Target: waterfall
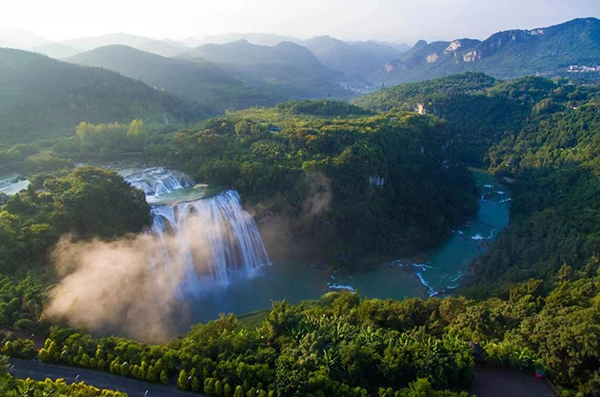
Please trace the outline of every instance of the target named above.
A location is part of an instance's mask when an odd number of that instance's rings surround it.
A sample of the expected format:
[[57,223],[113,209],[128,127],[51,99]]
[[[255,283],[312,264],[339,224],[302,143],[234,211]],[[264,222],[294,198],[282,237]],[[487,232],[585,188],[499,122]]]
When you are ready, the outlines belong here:
[[194,181],[187,175],[185,173],[167,170],[162,167],[157,167],[153,168],[145,169],[130,174],[125,177],[125,180],[134,186],[144,191],[147,197],[157,197],[161,195],[169,193],[175,190],[194,186]]
[[181,295],[197,294],[215,285],[227,285],[234,274],[252,275],[257,268],[271,263],[270,262],[256,224],[251,215],[243,209],[238,192],[234,190],[227,190],[207,198],[205,193],[210,189],[207,185],[197,186],[192,178],[185,173],[166,169],[162,167],[152,168],[128,168],[119,171],[126,181],[145,192],[147,201],[152,204],[153,223],[150,232],[154,239],[156,247],[149,256],[150,268],[156,276],[170,277],[169,281],[178,286]]
[[176,259],[183,273],[180,289],[183,294],[198,293],[209,284],[227,285],[233,272],[242,272],[248,276],[258,268],[270,262],[254,219],[241,206],[239,195],[235,190],[228,190],[212,197],[167,205],[157,205],[152,208],[153,220],[152,233],[164,243],[168,235],[174,238],[176,249],[164,247],[161,258],[154,258],[155,266],[157,261],[171,267]]

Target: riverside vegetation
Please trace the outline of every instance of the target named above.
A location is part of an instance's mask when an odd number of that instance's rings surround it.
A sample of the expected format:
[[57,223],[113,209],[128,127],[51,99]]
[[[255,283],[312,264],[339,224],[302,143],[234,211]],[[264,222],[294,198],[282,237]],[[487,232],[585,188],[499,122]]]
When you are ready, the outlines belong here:
[[[180,388],[217,396],[272,395],[454,395],[440,389],[461,387],[472,381],[475,372],[469,341],[480,343],[490,364],[528,370],[541,366],[566,394],[599,395],[600,386],[600,223],[598,218],[600,133],[599,92],[597,86],[533,77],[503,82],[478,74],[465,74],[383,90],[356,100],[354,105],[328,101],[285,103],[275,108],[240,111],[187,128],[170,137],[148,135],[140,145],[147,157],[156,156],[192,174],[196,179],[236,187],[252,205],[262,204],[257,216],[279,213],[298,220],[294,232],[314,236],[324,257],[337,267],[365,268],[376,257],[415,252],[442,240],[451,226],[466,219],[475,208],[473,183],[463,163],[483,166],[511,181],[511,224],[472,265],[472,271],[456,297],[396,301],[367,299],[348,292],[327,294],[318,300],[294,305],[279,302],[251,322],[230,316],[195,326],[187,335],[158,346],[116,337],[97,338],[79,330],[51,327],[40,360],[102,370],[155,382],[176,381]],[[1,318],[7,328],[49,330],[42,314],[48,285],[54,279],[46,256],[60,234],[75,230],[77,238],[110,237],[140,230],[149,222],[148,208],[142,195],[109,171],[84,168],[63,175],[35,177],[29,190],[7,200],[0,213],[2,240],[0,251],[3,272]],[[80,159],[93,153],[110,157],[112,150],[107,126],[81,126],[78,134],[53,148],[56,158]],[[308,219],[301,217],[315,192],[330,195],[330,207]],[[3,338],[15,347],[1,353],[25,356],[32,354],[31,342],[20,342],[7,332]],[[119,196],[118,211],[108,219],[103,216],[102,199]],[[421,103],[430,116],[409,112]],[[85,204],[92,195],[102,200],[89,209]],[[128,125],[117,128],[127,138]],[[80,218],[91,208],[90,219]]]

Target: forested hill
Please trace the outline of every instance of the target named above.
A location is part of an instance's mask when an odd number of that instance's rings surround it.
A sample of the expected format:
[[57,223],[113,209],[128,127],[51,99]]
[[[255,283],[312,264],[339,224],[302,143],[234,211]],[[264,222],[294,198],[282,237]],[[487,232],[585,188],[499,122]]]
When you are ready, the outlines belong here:
[[283,42],[273,46],[262,46],[252,44],[245,40],[220,45],[208,44],[199,47],[182,55],[182,58],[208,60],[225,68],[238,77],[250,83],[262,85],[266,87],[277,87],[277,91],[289,99],[306,99],[331,97],[341,99],[346,99],[356,95],[338,84],[339,73],[329,69],[322,65],[308,49],[297,44],[289,42]]
[[[485,166],[489,147],[500,139],[506,133],[517,133],[531,110],[532,102],[515,91],[495,89],[495,87],[502,87],[502,82],[483,74],[469,72],[416,83],[408,83],[385,89],[354,99],[353,104],[375,111],[387,111],[391,109],[416,110],[421,106],[421,111],[441,117],[449,121],[455,131],[454,138],[461,147],[462,158],[466,163],[478,166]],[[523,82],[529,95],[538,90],[537,85],[547,86],[554,83],[542,78],[524,78]]]
[[271,106],[284,99],[283,95],[279,97],[268,89],[262,89],[237,79],[223,68],[204,60],[191,60],[168,58],[139,50],[132,47],[120,45],[111,45],[78,54],[65,60],[76,64],[101,67],[115,71],[129,77],[139,79],[151,86],[163,88],[168,92],[194,104],[198,104],[209,109],[214,113],[219,113],[229,109],[237,109],[254,106]]
[[[539,73],[546,76],[568,75],[573,78],[600,79],[600,71],[585,71],[585,67],[597,68],[600,57],[600,20],[593,18],[577,19],[555,26],[530,30],[510,30],[496,33],[483,41],[467,39],[459,39],[449,42],[441,41],[429,43],[421,41],[410,50],[380,69],[371,79],[375,82],[384,82],[388,85],[425,80],[446,75],[471,71],[482,72],[501,79],[509,79]],[[576,68],[569,71],[571,64]]]
[[213,119],[201,131],[185,130],[175,135],[171,147],[161,151],[174,164],[193,175],[196,180],[218,185],[235,186],[250,205],[256,205],[258,218],[274,214],[284,217],[288,222],[295,246],[305,241],[310,245],[301,251],[312,259],[327,258],[335,266],[342,268],[365,268],[379,262],[368,257],[388,258],[392,255],[413,254],[436,244],[449,234],[449,229],[463,220],[476,209],[474,185],[470,173],[458,162],[458,153],[451,141],[451,129],[437,118],[402,112],[375,115],[343,102],[320,100],[286,103],[270,109],[254,109],[227,114],[226,118]]
[[600,91],[598,86],[577,84],[565,79],[550,80],[539,77],[528,77],[506,82],[497,81],[482,74],[468,73],[418,83],[411,83],[388,89],[357,99],[355,103],[372,110],[409,109],[421,104],[426,111],[447,119],[454,130],[454,138],[461,149],[465,160],[489,167],[494,173],[516,180],[512,186],[511,229],[502,233],[489,251],[476,261],[470,283],[472,292],[485,285],[479,292],[487,296],[492,291],[505,292],[512,283],[524,281],[531,277],[542,279],[549,283],[556,279],[561,268],[563,273],[582,271],[592,258],[600,254],[598,209],[600,205],[600,156],[600,114],[599,105]]
[[512,225],[508,231],[501,234],[490,250],[475,263],[469,284],[480,292],[490,293],[490,285],[496,287],[499,292],[508,285],[531,278],[543,279],[548,289],[554,281],[573,279],[578,274],[593,275],[600,256],[600,130],[600,90],[596,87],[557,85],[547,87],[545,94],[535,104],[523,128],[515,135],[507,135],[490,149],[489,156],[492,169],[496,174],[516,179],[511,187],[514,202],[511,208]]
[[29,52],[9,49],[0,49],[0,136],[3,143],[30,142],[44,138],[70,133],[79,122],[86,121],[94,123],[128,122],[134,119],[142,119],[149,125],[177,124],[193,120],[202,114],[188,110],[182,102],[141,82],[122,76],[118,73],[98,68],[93,68],[74,65]]

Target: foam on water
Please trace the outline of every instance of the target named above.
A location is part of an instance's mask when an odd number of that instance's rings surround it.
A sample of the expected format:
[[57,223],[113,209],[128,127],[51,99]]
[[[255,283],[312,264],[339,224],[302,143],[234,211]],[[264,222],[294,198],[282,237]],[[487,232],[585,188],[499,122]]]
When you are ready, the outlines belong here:
[[349,285],[340,285],[332,283],[329,283],[327,284],[328,288],[336,290],[347,290],[351,292],[355,292],[355,288]]
[[10,196],[16,194],[22,190],[27,189],[30,183],[29,180],[23,178],[19,175],[15,173],[11,173],[0,177],[0,192]]
[[182,172],[168,170],[162,167],[155,167],[138,170],[134,169],[126,169],[118,171],[128,183],[144,191],[149,203],[153,203],[158,201],[160,196],[170,193],[174,191],[188,187],[193,187],[195,184],[192,178]]

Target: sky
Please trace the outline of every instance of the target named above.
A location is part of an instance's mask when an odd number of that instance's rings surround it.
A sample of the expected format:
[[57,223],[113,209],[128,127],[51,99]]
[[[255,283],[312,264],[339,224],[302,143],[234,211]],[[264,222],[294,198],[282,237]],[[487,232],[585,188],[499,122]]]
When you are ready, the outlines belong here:
[[483,39],[497,31],[515,28],[532,28],[548,26],[579,17],[600,17],[600,0],[362,0],[91,0],[1,0],[0,28],[18,28],[28,30],[53,40],[58,40],[120,32],[159,38],[178,38],[229,33],[265,32],[306,38],[319,35],[328,35],[348,40],[375,39],[410,43],[422,38],[428,40],[443,39],[447,40],[466,37]]

